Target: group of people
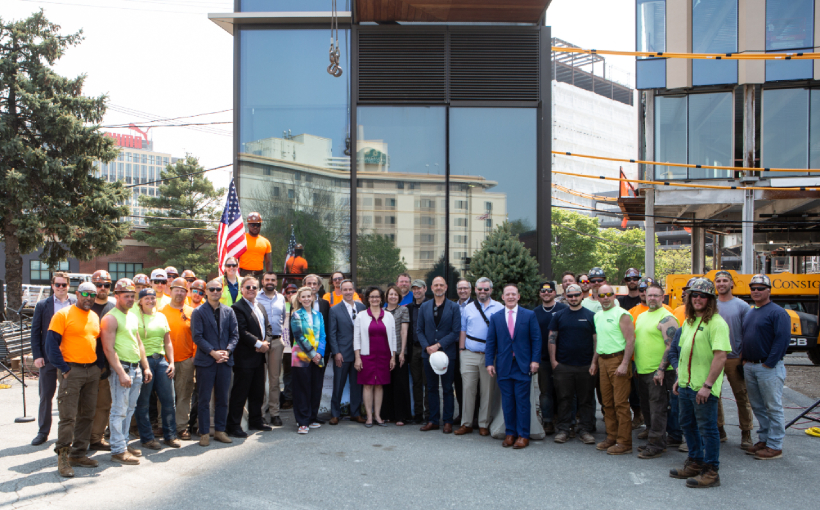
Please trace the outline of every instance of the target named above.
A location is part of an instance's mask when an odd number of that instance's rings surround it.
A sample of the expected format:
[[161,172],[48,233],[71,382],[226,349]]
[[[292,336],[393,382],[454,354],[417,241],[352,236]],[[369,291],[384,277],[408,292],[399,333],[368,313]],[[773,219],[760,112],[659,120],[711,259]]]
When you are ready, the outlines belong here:
[[[51,404],[59,381],[58,470],[62,476],[73,476],[73,467],[97,467],[87,450],[110,451],[114,462],[138,465],[142,450],[128,445],[129,432],[137,432],[142,448],[161,449],[157,434],[173,449],[196,434],[202,446],[248,436],[241,424],[246,409],[248,430],[269,431],[281,425],[280,408],[292,407],[299,435],[323,426],[319,413],[325,367],[334,364],[329,425],[342,421],[342,393],[349,387],[349,419],[369,427],[417,423],[422,431],[489,436],[491,422],[503,419],[503,446],[521,450],[529,445],[531,424],[537,423],[560,444],[575,436],[585,444],[596,444],[595,395],[602,406],[606,436],[596,447],[612,455],[631,454],[633,426],[639,412],[647,428],[637,435],[648,443],[638,448],[640,459],[659,458],[671,445],[690,453],[683,467],[669,472],[692,487],[719,486],[719,443],[726,438],[719,392],[725,372],[738,404],[743,448],[758,459],[780,458],[785,433],[781,399],[785,370],[782,360],[791,337],[788,314],[769,299],[771,284],[766,275],[755,275],[751,282],[753,307],[732,295],[732,274],[721,270],[713,282],[701,277],[688,282],[682,307],[674,311],[664,304],[664,288],[633,268],[625,273],[628,295],[617,296],[600,267],[580,275],[562,274],[563,295],[558,298],[556,282],[543,282],[534,310],[519,306],[520,292],[516,283],[502,283],[500,303],[492,299],[494,282],[484,276],[475,280],[475,299],[469,280],[456,282],[457,301],[447,299],[448,283],[440,276],[431,281],[432,299],[427,299],[427,283],[404,272],[386,289],[370,286],[359,296],[354,283],[339,271],[331,275],[332,288],[326,294],[321,276],[310,274],[278,291],[277,273],[239,276],[240,260],[225,259],[222,276],[206,283],[187,270],[181,276],[171,267],[112,282],[107,271],[98,271],[70,297],[66,273],[53,274],[53,295],[37,304],[32,327],[32,351],[40,373],[39,432],[32,445],[45,443],[51,428]],[[537,374],[540,410],[531,405],[532,380]],[[758,443],[751,443],[752,410],[760,423]],[[502,414],[491,417],[491,402],[500,395]],[[461,420],[454,420],[457,399]]]

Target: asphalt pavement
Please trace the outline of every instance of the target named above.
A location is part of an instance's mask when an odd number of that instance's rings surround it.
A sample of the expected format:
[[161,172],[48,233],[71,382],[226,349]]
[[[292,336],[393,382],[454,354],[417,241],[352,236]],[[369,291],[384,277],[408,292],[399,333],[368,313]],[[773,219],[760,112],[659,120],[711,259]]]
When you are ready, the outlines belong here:
[[[661,458],[641,461],[636,455],[610,456],[576,440],[560,445],[548,438],[520,451],[501,448],[501,441],[473,434],[457,437],[436,431],[421,433],[417,426],[370,428],[348,422],[313,430],[307,435],[297,435],[291,411],[283,412],[284,427],[226,445],[213,442],[205,449],[196,442],[184,442],[181,449],[146,450],[140,466],[122,466],[111,462],[108,453],[94,453],[100,464],[96,469],[75,468],[77,477],[65,480],[57,474],[54,446],[58,419],[56,408],[50,441],[38,447],[29,445],[37,430],[37,423],[15,424],[14,418],[23,414],[20,386],[0,390],[0,508],[43,508],[50,505],[60,509],[119,508],[177,509],[181,508],[336,509],[509,508],[602,508],[606,510],[656,508],[734,509],[817,508],[816,476],[820,470],[820,440],[797,430],[787,430],[783,459],[758,461],[740,451],[736,409],[732,400],[724,400],[729,440],[721,447],[721,487],[701,490],[685,488],[685,481],[668,478],[669,468],[682,467],[686,454],[671,449]],[[807,397],[787,389],[784,396],[785,407],[803,407],[814,402]],[[36,412],[37,384],[28,388],[29,413]],[[597,440],[605,438],[599,414]],[[786,409],[787,421],[800,411]],[[732,396],[728,385],[722,394]],[[635,448],[644,441],[634,440]]]

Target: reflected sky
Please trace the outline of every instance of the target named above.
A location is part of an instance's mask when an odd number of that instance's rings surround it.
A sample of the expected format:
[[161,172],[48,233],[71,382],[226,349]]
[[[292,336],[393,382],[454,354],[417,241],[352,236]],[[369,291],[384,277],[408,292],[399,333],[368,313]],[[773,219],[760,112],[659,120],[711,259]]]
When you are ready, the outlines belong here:
[[[240,7],[240,12],[265,12],[288,11],[303,11],[307,12],[324,11],[330,12],[332,4],[331,0],[241,0]],[[350,0],[337,0],[337,9],[340,11],[350,11]]]
[[359,135],[360,141],[381,140],[387,144],[390,172],[419,173],[439,175],[444,176],[446,171],[445,134],[446,116],[445,107],[360,107],[358,111]]

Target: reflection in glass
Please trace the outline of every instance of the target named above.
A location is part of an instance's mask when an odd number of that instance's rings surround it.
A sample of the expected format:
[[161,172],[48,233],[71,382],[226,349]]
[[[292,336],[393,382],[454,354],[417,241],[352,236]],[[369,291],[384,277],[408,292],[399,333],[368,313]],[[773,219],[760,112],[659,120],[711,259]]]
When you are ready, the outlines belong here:
[[[717,93],[713,94],[689,94],[688,122],[689,144],[688,152],[689,156],[688,163],[693,164],[721,166],[732,166],[733,160],[732,140],[733,136],[733,93]],[[701,169],[689,168],[689,179],[722,178],[729,178],[732,174],[731,170]]]
[[394,282],[402,266],[415,278],[420,278],[430,282],[436,270],[442,270],[447,225],[445,181],[446,165],[445,138],[446,116],[444,107],[359,107],[358,111],[357,154],[357,183],[358,275],[360,287],[372,284],[383,285]]
[[[809,91],[805,89],[768,89],[763,91],[762,118],[762,133],[761,166],[769,168],[808,168]],[[805,173],[764,173],[770,177],[782,177],[792,175],[805,175]]]
[[[271,240],[274,268],[283,264],[292,227],[298,242],[304,246],[310,272],[349,271],[350,221],[350,161],[347,143],[349,72],[337,79],[327,73],[327,30],[268,30],[242,29],[239,34],[240,40],[239,198],[243,212],[259,211],[263,217],[262,235]],[[349,70],[347,31],[339,31],[342,41],[341,66]]]
[[[666,0],[637,0],[636,5],[636,51],[645,52],[665,52],[666,34]],[[636,63],[637,79],[637,89],[666,88],[666,59],[638,59]]]
[[644,59],[636,61],[636,69],[637,73],[636,88],[640,90],[666,87],[666,59]]
[[[676,97],[656,96],[655,101],[655,161],[678,163],[687,163],[687,129],[686,108],[687,104],[686,97]],[[686,168],[662,166],[657,165],[655,169],[655,178],[660,179],[685,179],[687,175]]]
[[814,169],[820,168],[820,90],[814,88],[811,92],[810,119],[810,164],[809,168]]
[[[694,53],[724,53],[737,51],[738,16],[737,0],[692,0],[692,41]],[[692,63],[692,70],[693,86],[704,85],[737,83],[737,61],[729,60],[708,60],[694,59]]]
[[[331,12],[331,0],[241,0],[240,5],[240,12],[273,12],[286,11],[297,12]],[[350,0],[337,0],[337,7],[339,11],[350,11]]]
[[[766,0],[766,50],[773,52],[784,52],[791,50],[806,52],[813,52],[814,12],[814,0]],[[766,81],[809,79],[813,78],[813,60],[793,60],[791,61],[766,61]]]
[[479,248],[491,231],[508,219],[520,239],[536,257],[537,187],[536,173],[537,167],[536,109],[508,108],[450,108],[450,249],[451,263],[460,271],[466,269],[466,259]]

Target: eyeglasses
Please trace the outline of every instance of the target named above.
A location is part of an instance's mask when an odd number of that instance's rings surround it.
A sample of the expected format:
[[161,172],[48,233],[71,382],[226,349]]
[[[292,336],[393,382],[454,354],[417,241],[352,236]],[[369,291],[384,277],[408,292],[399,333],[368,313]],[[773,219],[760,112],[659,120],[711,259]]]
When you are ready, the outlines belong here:
[[492,289],[488,288],[478,288],[477,286],[476,291],[484,292],[488,292]]
[[541,290],[540,288],[540,293],[556,292],[554,291],[556,290],[549,288],[542,288]]
[[605,281],[605,279],[602,279],[597,278],[593,279],[590,279],[590,282],[593,283],[601,283]]
[[249,227],[261,227],[261,223],[248,223]]
[[769,288],[765,287],[750,287],[750,290],[754,292],[763,292],[767,290]]
[[66,283],[54,283],[53,286],[57,288],[64,288],[68,286],[68,284]]
[[104,288],[109,289],[111,288],[111,284],[109,283],[95,283],[95,286],[98,288]]
[[331,279],[333,280],[331,281],[341,281],[344,279],[341,277],[336,277]]
[[87,297],[96,298],[97,294],[89,291],[83,291],[79,292],[80,296],[85,297]]
[[626,280],[624,281],[631,282],[640,281],[640,277],[628,277],[623,279]]
[[256,286],[247,286],[246,285],[245,290],[256,290],[259,288]]
[[708,299],[710,296],[707,294],[699,292],[690,292],[690,298]]
[[152,284],[162,285],[166,284],[166,280],[152,280]]
[[193,289],[190,291],[194,294],[200,295],[204,295],[205,293],[204,291],[197,289]]
[[566,294],[565,297],[568,298],[572,299],[573,298],[577,298],[583,295],[580,293],[576,293],[574,294]]
[[225,264],[225,267],[228,268],[235,268],[239,265],[234,263],[235,264]]
[[605,297],[603,298],[610,297],[611,297],[615,295],[615,293],[614,292],[611,292],[607,293],[599,293],[599,297]]
[[196,278],[185,278],[186,281],[190,283],[194,282],[195,280],[196,282]]
[[285,293],[287,297],[288,296],[292,296],[297,291],[289,291]]
[[208,288],[207,290],[210,292],[221,292],[222,290],[221,286],[220,288]]
[[381,297],[378,295],[372,295],[367,298],[371,300],[373,299],[377,299],[381,300]]

